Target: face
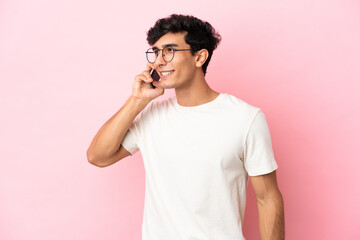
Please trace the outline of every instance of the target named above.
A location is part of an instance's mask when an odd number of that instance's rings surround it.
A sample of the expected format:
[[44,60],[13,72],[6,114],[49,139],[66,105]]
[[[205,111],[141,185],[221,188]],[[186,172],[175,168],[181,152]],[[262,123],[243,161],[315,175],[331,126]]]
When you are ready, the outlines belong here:
[[[159,86],[165,89],[174,88],[179,88],[184,87],[191,84],[192,81],[194,81],[195,72],[199,70],[196,66],[196,53],[193,57],[190,50],[184,51],[175,51],[173,61],[167,62],[163,60],[161,51],[154,64],[154,67],[159,74],[160,77]],[[171,46],[175,49],[190,49],[190,45],[187,44],[184,39],[186,33],[167,33],[158,40],[152,47],[154,49],[162,49],[167,46]]]

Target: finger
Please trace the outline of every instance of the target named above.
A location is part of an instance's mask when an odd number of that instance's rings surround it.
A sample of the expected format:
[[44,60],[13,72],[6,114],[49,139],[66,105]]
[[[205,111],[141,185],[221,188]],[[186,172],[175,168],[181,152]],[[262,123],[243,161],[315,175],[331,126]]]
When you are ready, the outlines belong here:
[[152,84],[158,89],[162,89],[163,91],[163,88],[161,86],[161,82],[157,81],[153,81]]
[[147,63],[146,67],[146,71],[150,72],[153,68],[154,70],[154,63]]
[[150,81],[150,82],[154,80],[152,78],[149,71],[146,70],[142,73],[147,80],[147,82]]
[[[156,86],[156,88],[154,89],[158,91],[160,95],[163,95],[164,93],[164,89],[161,87]],[[155,85],[155,84],[154,83],[154,85]]]
[[146,69],[143,73],[149,80],[150,78],[152,82],[153,81],[150,73],[154,70],[155,72],[154,64],[152,63],[147,63],[146,68]]
[[156,87],[158,87],[158,81],[153,81],[152,84]]
[[140,83],[143,82],[147,82],[147,83],[152,81],[152,78],[150,81],[144,74],[140,74],[135,77],[135,81],[140,82]]

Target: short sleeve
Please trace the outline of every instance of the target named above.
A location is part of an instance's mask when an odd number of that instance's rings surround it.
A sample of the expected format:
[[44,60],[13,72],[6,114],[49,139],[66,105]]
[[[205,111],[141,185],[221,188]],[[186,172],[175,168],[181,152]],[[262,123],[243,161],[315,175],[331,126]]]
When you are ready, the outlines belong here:
[[152,110],[153,108],[154,102],[152,102],[149,104],[137,115],[132,123],[129,128],[127,133],[126,133],[122,142],[122,146],[128,151],[129,151],[131,155],[135,154],[136,152],[140,150],[140,145],[141,147],[140,141],[149,127],[152,127],[148,124],[152,121],[151,120],[153,112]]
[[132,155],[136,153],[139,149],[138,144],[138,139],[139,139],[137,135],[138,129],[137,123],[135,120],[131,125],[124,138],[121,145]]
[[277,169],[278,167],[277,163],[276,163],[272,147],[270,132],[268,127],[266,118],[263,112],[259,109],[254,118],[249,128],[247,136],[245,140],[244,149],[244,162],[245,168],[249,176],[256,176],[266,174],[271,172]]

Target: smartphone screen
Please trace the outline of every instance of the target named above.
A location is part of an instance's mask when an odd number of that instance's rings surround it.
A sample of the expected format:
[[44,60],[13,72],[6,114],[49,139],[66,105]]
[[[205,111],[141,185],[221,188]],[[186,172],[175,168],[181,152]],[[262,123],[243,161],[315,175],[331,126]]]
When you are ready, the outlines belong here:
[[[157,70],[152,69],[150,72],[150,74],[154,81],[159,81],[160,77],[156,71]],[[155,86],[151,83],[150,83],[153,88],[155,88]]]

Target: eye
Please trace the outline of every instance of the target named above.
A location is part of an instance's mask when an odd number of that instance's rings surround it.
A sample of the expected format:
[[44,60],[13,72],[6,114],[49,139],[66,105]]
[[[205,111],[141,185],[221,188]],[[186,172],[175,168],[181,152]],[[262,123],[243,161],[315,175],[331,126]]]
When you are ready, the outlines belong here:
[[155,49],[153,50],[156,56],[158,56],[159,52],[159,49]]
[[175,51],[172,47],[168,47],[163,50],[165,50],[164,54],[171,54]]

